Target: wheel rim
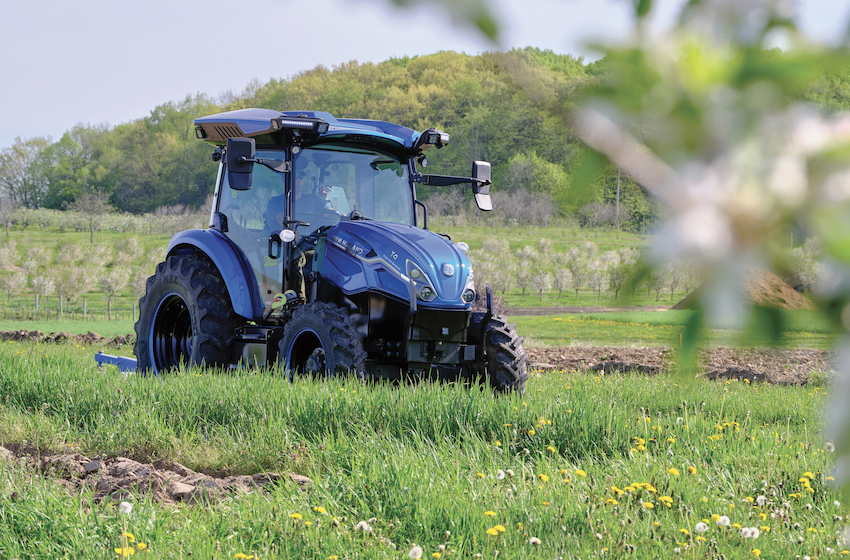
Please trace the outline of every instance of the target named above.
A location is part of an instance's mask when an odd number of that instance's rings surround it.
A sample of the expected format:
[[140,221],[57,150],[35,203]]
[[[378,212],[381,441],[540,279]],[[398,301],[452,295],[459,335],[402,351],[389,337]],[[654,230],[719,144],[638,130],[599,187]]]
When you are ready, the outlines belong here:
[[316,376],[325,374],[326,369],[326,354],[318,334],[311,329],[305,329],[297,334],[288,348],[286,358],[286,366],[293,378],[296,374]]
[[188,364],[191,358],[192,336],[192,322],[189,308],[184,299],[176,293],[172,293],[163,298],[156,309],[155,316],[151,329],[150,342],[153,363],[157,372],[174,368],[181,364]]

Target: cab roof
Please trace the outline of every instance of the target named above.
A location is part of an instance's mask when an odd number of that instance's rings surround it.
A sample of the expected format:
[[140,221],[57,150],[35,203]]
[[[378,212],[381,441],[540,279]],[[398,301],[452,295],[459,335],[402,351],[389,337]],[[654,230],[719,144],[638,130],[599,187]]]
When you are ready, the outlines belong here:
[[213,144],[224,145],[229,137],[255,137],[278,132],[272,125],[272,120],[284,117],[305,117],[311,119],[320,119],[329,124],[327,132],[319,133],[318,137],[324,139],[341,138],[371,140],[381,140],[395,144],[401,148],[412,150],[421,133],[397,124],[376,120],[336,118],[331,113],[320,111],[280,111],[258,108],[250,108],[216,114],[195,119],[194,123],[198,137]]

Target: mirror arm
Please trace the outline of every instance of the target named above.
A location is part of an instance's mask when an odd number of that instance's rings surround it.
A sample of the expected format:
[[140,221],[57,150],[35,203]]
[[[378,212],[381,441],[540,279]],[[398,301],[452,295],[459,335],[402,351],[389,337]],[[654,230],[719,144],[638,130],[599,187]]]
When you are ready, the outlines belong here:
[[454,176],[432,175],[415,174],[412,179],[415,182],[432,186],[447,186],[465,183],[482,184],[490,184],[489,180],[485,181],[480,181],[474,178]]

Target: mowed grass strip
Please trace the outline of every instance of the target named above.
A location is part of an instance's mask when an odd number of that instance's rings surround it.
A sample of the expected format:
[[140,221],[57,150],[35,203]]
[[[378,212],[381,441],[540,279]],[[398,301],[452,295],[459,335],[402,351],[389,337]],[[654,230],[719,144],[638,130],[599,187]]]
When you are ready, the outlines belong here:
[[[479,387],[424,382],[397,386],[342,380],[289,382],[280,371],[219,372],[194,370],[155,377],[123,376],[114,368],[97,369],[89,351],[70,346],[0,343],[0,438],[4,441],[87,454],[116,453],[144,461],[173,460],[204,472],[251,473],[266,470],[304,474],[316,481],[309,493],[285,482],[269,493],[242,496],[211,507],[163,507],[141,498],[127,518],[128,530],[152,558],[233,558],[237,553],[267,558],[405,558],[415,542],[428,558],[493,557],[498,549],[502,558],[589,557],[604,553],[637,558],[671,557],[678,552],[732,558],[818,556],[828,547],[840,553],[841,497],[829,486],[833,457],[820,429],[825,395],[818,389],[710,382],[667,375],[596,376],[586,373],[553,373],[530,379],[527,394],[498,397]],[[115,557],[124,519],[113,506],[92,503],[89,494],[73,495],[33,471],[0,466],[0,554],[4,557]],[[759,527],[758,539],[741,537],[742,528]]]
[[[509,321],[516,323],[518,332],[525,337],[530,345],[547,346],[567,346],[574,344],[597,346],[678,346],[686,325],[695,312],[672,310],[670,311],[594,313],[530,316],[510,316]],[[733,347],[772,346],[826,349],[833,348],[840,334],[834,325],[819,313],[811,311],[781,311],[782,331],[778,340],[771,340],[759,328],[724,329],[704,327],[701,331],[702,342],[707,345]]]

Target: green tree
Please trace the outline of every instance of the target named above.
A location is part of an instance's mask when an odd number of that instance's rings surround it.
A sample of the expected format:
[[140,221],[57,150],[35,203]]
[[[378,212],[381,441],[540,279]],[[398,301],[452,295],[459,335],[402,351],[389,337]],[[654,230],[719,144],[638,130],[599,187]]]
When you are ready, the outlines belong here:
[[5,190],[5,194],[17,205],[27,208],[37,208],[42,205],[47,189],[47,181],[44,175],[44,170],[40,162],[40,157],[43,151],[50,146],[50,138],[36,137],[28,139],[16,137],[14,145],[0,151],[0,185]]

